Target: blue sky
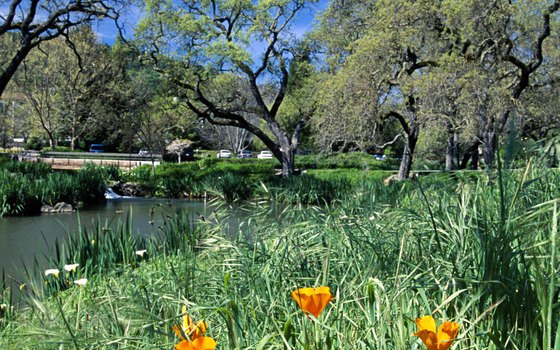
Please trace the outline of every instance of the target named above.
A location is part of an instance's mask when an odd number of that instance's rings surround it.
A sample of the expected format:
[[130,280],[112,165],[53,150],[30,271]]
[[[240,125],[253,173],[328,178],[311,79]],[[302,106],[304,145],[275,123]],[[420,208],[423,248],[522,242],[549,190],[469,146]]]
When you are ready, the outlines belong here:
[[[316,4],[302,12],[300,14],[295,20],[291,31],[298,37],[300,37],[308,31],[312,29],[315,22],[316,15],[326,9],[328,5],[328,0],[319,0]],[[118,34],[114,24],[112,21],[101,21],[92,27],[102,41],[110,45],[114,43]],[[135,7],[128,10],[122,17],[121,22],[124,27],[125,36],[129,38],[133,38],[135,25],[141,19],[142,15],[140,8]]]

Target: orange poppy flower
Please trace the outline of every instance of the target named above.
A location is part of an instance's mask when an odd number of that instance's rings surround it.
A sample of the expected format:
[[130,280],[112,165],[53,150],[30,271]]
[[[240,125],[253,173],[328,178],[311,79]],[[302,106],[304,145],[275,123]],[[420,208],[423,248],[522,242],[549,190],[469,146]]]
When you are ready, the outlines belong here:
[[302,311],[308,314],[312,315],[317,319],[328,303],[334,299],[330,291],[330,287],[318,287],[316,288],[301,288],[293,292],[292,292],[291,296],[296,302]]
[[177,325],[172,327],[173,331],[183,340],[188,340],[183,337],[183,334],[188,336],[192,341],[202,336],[206,333],[207,327],[206,323],[204,321],[200,321],[195,324],[190,316],[186,314],[186,308],[184,305],[181,312],[185,314],[183,317],[183,322],[180,329]]
[[420,338],[426,346],[428,350],[445,350],[449,349],[458,332],[460,327],[457,323],[448,321],[444,322],[436,333],[436,321],[430,316],[425,316],[414,320],[418,327],[418,332],[414,333],[414,335]]
[[203,337],[199,337],[192,341],[187,340],[183,340],[175,346],[175,350],[213,350],[217,347],[217,342],[213,339],[209,337],[205,337],[201,336]]
[[[206,333],[207,325],[204,321],[200,321],[195,324],[190,316],[186,314],[186,306],[182,307],[183,318],[183,322],[180,328],[177,326],[172,327],[173,331],[180,337],[181,341],[175,345],[175,350],[214,350],[218,343],[212,338],[203,336]],[[184,338],[185,334],[189,339]]]

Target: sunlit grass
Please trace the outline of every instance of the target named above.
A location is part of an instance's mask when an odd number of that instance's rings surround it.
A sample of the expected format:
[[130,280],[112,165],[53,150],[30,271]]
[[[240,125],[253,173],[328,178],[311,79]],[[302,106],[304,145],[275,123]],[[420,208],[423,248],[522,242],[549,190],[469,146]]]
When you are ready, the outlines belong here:
[[[100,227],[78,237],[52,262],[59,268],[64,264],[81,263],[75,278],[88,278],[87,285],[81,286],[64,284],[58,293],[46,293],[51,297],[31,296],[26,305],[15,309],[0,327],[0,349],[44,349],[65,348],[88,349],[171,349],[179,340],[172,327],[183,322],[181,311],[183,304],[193,319],[208,322],[207,335],[217,341],[220,349],[424,349],[423,342],[413,335],[418,330],[414,320],[425,315],[458,323],[460,329],[451,349],[560,349],[558,229],[556,200],[560,194],[560,176],[542,168],[529,165],[526,170],[502,174],[498,180],[481,177],[462,180],[428,178],[391,186],[366,184],[321,206],[308,206],[289,200],[279,202],[273,189],[263,188],[261,198],[234,210],[225,204],[203,222],[193,223],[184,212],[168,221],[158,240],[140,241],[123,224],[120,231],[103,232]],[[295,289],[328,285],[334,299],[315,317],[304,314],[291,296]],[[237,214],[243,209],[243,217],[234,226],[228,216]],[[95,241],[100,250],[89,252],[91,240]],[[135,254],[140,249],[146,249],[146,255]]]

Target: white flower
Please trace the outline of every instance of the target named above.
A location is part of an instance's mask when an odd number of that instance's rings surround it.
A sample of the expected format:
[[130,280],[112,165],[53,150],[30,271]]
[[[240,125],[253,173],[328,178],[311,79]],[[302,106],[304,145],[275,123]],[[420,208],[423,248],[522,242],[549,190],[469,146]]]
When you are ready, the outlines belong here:
[[48,276],[52,274],[53,275],[57,278],[60,271],[58,270],[60,269],[49,269],[45,270],[45,276]]
[[5,303],[1,304],[0,305],[0,311],[2,311],[6,309],[7,308],[7,304],[3,304]]
[[76,270],[79,265],[80,264],[68,264],[64,266],[64,270],[68,272],[76,272]]
[[82,286],[86,285],[88,280],[85,278],[77,280],[76,281],[75,279],[74,284]]
[[141,257],[143,257],[147,252],[147,250],[143,249],[145,250],[139,250],[135,252],[135,254]]

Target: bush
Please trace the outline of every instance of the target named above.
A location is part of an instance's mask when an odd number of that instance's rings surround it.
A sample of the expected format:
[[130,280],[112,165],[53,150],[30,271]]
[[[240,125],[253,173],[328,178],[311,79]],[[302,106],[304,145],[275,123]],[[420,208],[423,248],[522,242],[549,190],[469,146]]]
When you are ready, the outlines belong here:
[[30,137],[25,145],[25,149],[32,150],[41,150],[43,147],[43,142],[40,138],[33,136],[34,137]]
[[220,175],[214,175],[205,179],[205,187],[212,193],[224,199],[228,203],[240,200],[247,200],[252,196],[255,185],[246,177],[238,173],[226,172]]
[[304,174],[304,175],[287,178],[279,178],[273,183],[279,190],[279,198],[292,203],[313,204],[326,204],[331,203],[336,199],[341,198],[351,190],[352,186],[349,180],[342,177],[333,177],[327,180]]
[[393,158],[391,158],[384,160],[377,160],[367,153],[359,152],[353,152],[349,153],[341,153],[329,155],[315,155],[295,156],[296,167],[303,169],[348,169],[371,170],[394,170],[398,169],[399,161]]
[[74,152],[78,153],[81,152],[85,152],[84,150],[76,149],[72,150],[71,147],[67,146],[62,146],[58,145],[60,146],[51,147],[47,147],[42,149],[43,152]]

